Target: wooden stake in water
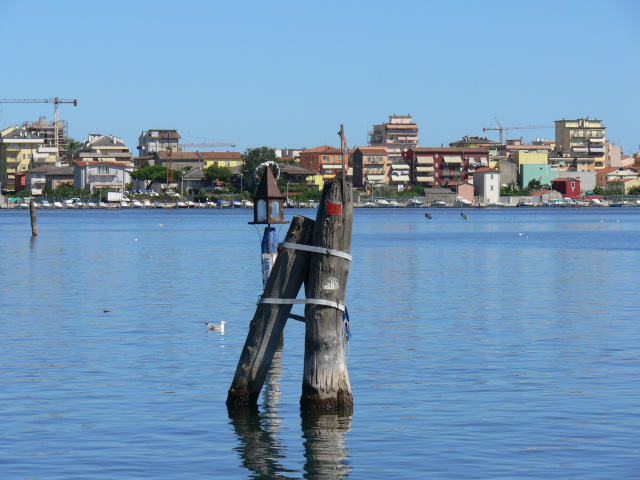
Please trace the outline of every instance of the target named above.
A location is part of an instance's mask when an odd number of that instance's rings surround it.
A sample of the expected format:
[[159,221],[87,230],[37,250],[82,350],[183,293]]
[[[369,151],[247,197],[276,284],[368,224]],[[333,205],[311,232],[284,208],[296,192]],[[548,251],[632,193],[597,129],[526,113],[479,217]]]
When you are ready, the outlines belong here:
[[[228,392],[227,405],[236,407],[256,403],[275,352],[280,342],[284,328],[292,308],[292,304],[259,304],[253,317],[244,347],[240,357],[232,384]],[[295,299],[304,281],[307,277],[310,253],[295,249],[283,249],[278,255],[264,290],[263,298],[282,298]],[[314,221],[308,218],[295,215],[284,242],[309,245],[312,237]]]
[[29,205],[30,215],[31,222],[32,236],[36,237],[38,233],[37,228],[36,209],[35,204],[33,198],[30,201]]
[[[344,345],[344,327],[343,312],[335,308],[321,305],[307,305],[305,309],[306,324],[305,339],[305,352],[301,404],[305,408],[349,408],[353,406],[353,398],[348,375]],[[341,179],[335,179],[324,184],[322,201],[317,214],[312,245],[346,253],[350,253],[353,219],[352,184],[347,182],[343,197]],[[308,278],[305,284],[306,298],[328,300],[344,305],[346,287],[349,269],[349,260],[339,256],[320,254],[314,254],[310,264]]]

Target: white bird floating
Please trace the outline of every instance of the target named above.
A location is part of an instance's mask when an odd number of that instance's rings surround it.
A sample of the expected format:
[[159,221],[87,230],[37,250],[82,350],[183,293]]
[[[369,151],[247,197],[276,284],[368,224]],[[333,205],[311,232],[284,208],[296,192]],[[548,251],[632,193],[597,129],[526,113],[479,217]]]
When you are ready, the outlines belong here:
[[213,324],[211,323],[205,322],[205,325],[208,326],[211,331],[217,331],[224,332],[224,326],[227,322],[226,321],[222,321],[221,320],[220,325]]

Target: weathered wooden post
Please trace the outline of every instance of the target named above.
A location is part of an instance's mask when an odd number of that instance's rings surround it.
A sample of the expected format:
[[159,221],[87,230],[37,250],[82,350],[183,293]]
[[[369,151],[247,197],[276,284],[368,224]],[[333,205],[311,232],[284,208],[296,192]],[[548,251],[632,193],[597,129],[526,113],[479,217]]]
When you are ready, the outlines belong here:
[[[345,351],[343,342],[345,333],[344,328],[343,312],[337,308],[315,304],[305,306],[306,321],[304,371],[302,388],[301,405],[308,408],[318,408],[353,407],[353,398],[347,370]],[[343,190],[342,179],[335,179],[324,184],[323,196],[315,224],[312,245],[347,254],[350,252],[353,219],[352,184],[347,182]],[[346,287],[349,269],[349,259],[335,254],[314,254],[309,269],[308,279],[305,284],[306,298],[328,300],[344,306]]]
[[29,205],[31,223],[32,235],[34,237],[38,235],[37,226],[36,209],[34,200],[31,197]]
[[[280,341],[283,330],[292,308],[292,304],[259,304],[254,315],[232,384],[228,392],[227,405],[232,406],[248,405],[257,401],[274,354]],[[282,248],[279,252],[263,293],[262,298],[280,298],[295,299],[308,273],[309,259],[310,253],[296,249]],[[314,221],[303,216],[294,216],[284,242],[309,245],[313,232]]]

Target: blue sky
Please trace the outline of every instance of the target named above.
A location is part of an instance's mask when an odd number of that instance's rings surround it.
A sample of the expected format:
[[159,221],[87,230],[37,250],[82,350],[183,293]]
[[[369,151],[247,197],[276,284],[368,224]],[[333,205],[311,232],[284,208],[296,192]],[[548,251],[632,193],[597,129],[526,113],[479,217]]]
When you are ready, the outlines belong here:
[[[552,126],[558,119],[586,117],[603,119],[608,138],[629,154],[640,150],[640,1],[435,1],[212,1],[12,2],[0,0],[0,33],[4,39],[0,98],[78,98],[80,106],[60,105],[60,117],[68,121],[70,137],[85,140],[90,132],[120,136],[134,152],[140,132],[152,128],[176,128],[186,142],[236,142],[236,152],[259,146],[309,148],[325,144],[339,146],[338,129],[344,123],[348,146],[365,145],[371,125],[383,123],[393,114],[412,114],[420,129],[420,146],[439,146],[472,134],[498,140],[498,131],[483,132],[483,127],[496,127],[495,116],[503,126]],[[37,119],[41,114],[53,119],[53,104],[0,104],[0,127]],[[505,138],[554,138],[554,129],[505,130]]]

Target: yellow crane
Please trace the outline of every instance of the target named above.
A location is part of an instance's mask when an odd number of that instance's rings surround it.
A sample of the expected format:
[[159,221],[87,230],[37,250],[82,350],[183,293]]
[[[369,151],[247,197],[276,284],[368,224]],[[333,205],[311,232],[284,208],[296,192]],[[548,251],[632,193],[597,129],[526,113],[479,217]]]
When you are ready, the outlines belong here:
[[489,127],[483,128],[483,132],[490,130],[498,130],[500,133],[500,144],[504,143],[503,142],[503,130],[518,129],[549,129],[555,127],[549,126],[531,126],[509,127],[503,127],[500,123],[497,118],[494,117],[497,123],[498,123],[498,127],[493,128]]
[[71,100],[67,100],[56,97],[53,98],[45,99],[0,99],[0,103],[54,103],[54,129],[55,143],[57,154],[57,156],[60,156],[59,145],[59,127],[58,123],[59,119],[59,104],[73,104],[74,106],[78,106],[78,99]]

